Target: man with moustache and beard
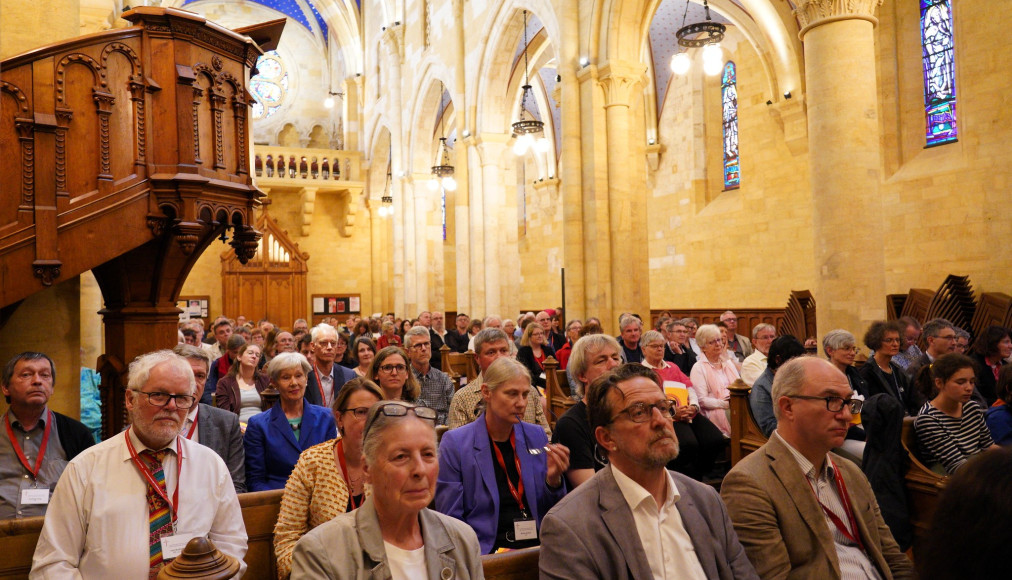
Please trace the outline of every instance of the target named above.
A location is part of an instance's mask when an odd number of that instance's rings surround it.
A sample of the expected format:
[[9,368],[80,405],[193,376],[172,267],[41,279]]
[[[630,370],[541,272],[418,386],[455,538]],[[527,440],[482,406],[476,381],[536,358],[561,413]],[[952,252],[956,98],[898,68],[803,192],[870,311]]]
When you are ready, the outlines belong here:
[[239,575],[244,574],[247,539],[238,500],[228,468],[214,451],[188,439],[181,432],[188,410],[196,404],[194,375],[187,360],[166,349],[140,356],[130,365],[126,405],[131,424],[127,430],[81,453],[69,463],[55,490],[34,555],[30,578],[154,578],[167,561],[177,556],[190,538],[207,535],[221,551],[240,561]]
[[621,365],[591,383],[585,399],[594,436],[601,451],[607,455],[610,464],[559,502],[543,519],[540,564],[541,579],[585,578],[758,579],[736,535],[726,510],[714,489],[664,467],[678,455],[679,448],[673,427],[676,405],[667,399],[654,371],[638,363]]

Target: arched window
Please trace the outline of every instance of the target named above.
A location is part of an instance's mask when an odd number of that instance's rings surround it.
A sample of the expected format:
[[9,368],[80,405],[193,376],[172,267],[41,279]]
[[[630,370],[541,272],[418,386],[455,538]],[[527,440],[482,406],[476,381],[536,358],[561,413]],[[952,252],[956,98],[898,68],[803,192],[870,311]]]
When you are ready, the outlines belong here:
[[736,85],[736,67],[732,61],[728,61],[723,68],[721,89],[722,103],[724,188],[724,190],[737,189],[740,185],[740,171],[738,133],[738,109]]
[[250,90],[255,98],[252,111],[253,119],[266,119],[276,112],[283,103],[289,87],[289,77],[285,66],[279,54],[275,51],[268,51],[258,59],[257,65],[258,74],[250,79]]
[[921,32],[923,52],[922,61],[923,68],[926,124],[926,147],[957,141],[955,78],[951,0],[920,0],[921,8]]

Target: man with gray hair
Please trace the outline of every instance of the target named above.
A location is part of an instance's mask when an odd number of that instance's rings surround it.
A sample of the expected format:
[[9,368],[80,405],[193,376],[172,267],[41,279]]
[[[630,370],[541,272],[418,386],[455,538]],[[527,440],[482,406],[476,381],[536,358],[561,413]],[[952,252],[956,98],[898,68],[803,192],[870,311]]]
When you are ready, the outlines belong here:
[[[482,329],[492,328],[497,329],[502,329],[502,320],[499,316],[491,315],[483,319]],[[477,353],[476,346],[476,342],[477,334],[469,340],[468,349]]]
[[899,548],[883,518],[868,480],[856,465],[830,451],[843,444],[853,413],[860,413],[863,401],[852,398],[854,393],[844,374],[828,361],[811,357],[793,358],[777,370],[771,391],[778,424],[767,443],[735,465],[723,480],[721,492],[739,539],[761,578],[880,578],[884,580],[914,577],[913,566]]
[[431,340],[430,330],[423,325],[411,327],[404,337],[404,347],[407,353],[410,364],[410,369],[420,386],[420,391],[418,402],[437,411],[436,425],[447,425],[450,403],[455,391],[449,375],[430,365],[430,354],[433,344]]
[[34,556],[30,578],[154,578],[165,562],[177,556],[190,538],[207,535],[220,551],[240,561],[239,577],[245,572],[246,534],[238,500],[229,471],[221,458],[209,449],[180,435],[188,410],[196,404],[194,375],[187,360],[165,349],[140,356],[130,364],[126,406],[131,424],[128,429],[85,451],[69,463],[55,490]]
[[760,323],[753,328],[752,335],[752,341],[755,348],[754,352],[743,360],[740,372],[741,378],[745,383],[751,387],[755,381],[763,372],[767,366],[767,358],[771,344],[776,337],[776,331],[773,325],[765,323]]
[[922,328],[922,333],[925,338],[927,347],[921,356],[915,360],[905,370],[912,380],[916,380],[920,369],[933,363],[935,359],[945,354],[955,352],[957,335],[954,325],[944,318],[935,318],[924,324]]
[[639,344],[642,333],[642,321],[634,315],[624,315],[620,320],[620,336],[618,337],[622,350],[621,354],[623,362],[631,362],[640,363],[643,359],[643,355]]
[[738,316],[732,311],[728,310],[721,314],[720,319],[727,327],[728,331],[728,350],[732,350],[740,363],[752,354],[754,349],[748,338],[737,333],[738,323]]
[[339,337],[337,329],[329,324],[321,323],[313,328],[311,332],[313,347],[314,361],[308,379],[305,394],[305,401],[315,405],[329,407],[345,383],[357,377],[354,371],[343,366],[335,363]]
[[[509,339],[500,328],[485,328],[474,337],[476,359],[480,372],[475,379],[457,391],[453,396],[450,407],[449,427],[452,429],[473,422],[483,410],[481,387],[483,383],[482,373],[498,358],[510,355]],[[535,387],[531,386],[523,421],[541,425],[550,439],[551,430],[546,419],[542,396]]]

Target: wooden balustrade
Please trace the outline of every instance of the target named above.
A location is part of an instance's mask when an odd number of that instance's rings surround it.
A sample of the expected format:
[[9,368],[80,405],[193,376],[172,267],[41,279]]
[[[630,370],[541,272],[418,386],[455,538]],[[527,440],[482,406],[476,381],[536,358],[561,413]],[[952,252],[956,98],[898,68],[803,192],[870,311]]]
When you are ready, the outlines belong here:
[[266,187],[290,186],[309,187],[333,187],[340,184],[334,182],[359,182],[363,180],[361,169],[362,156],[360,152],[322,149],[276,147],[272,146],[254,146],[254,172],[258,183]]

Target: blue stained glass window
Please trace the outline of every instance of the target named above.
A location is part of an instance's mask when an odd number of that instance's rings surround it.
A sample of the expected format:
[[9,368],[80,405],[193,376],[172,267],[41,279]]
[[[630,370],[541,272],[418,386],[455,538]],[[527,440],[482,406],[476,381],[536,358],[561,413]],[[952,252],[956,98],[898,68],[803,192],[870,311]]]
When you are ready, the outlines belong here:
[[921,32],[923,52],[922,61],[923,70],[926,124],[926,145],[930,147],[956,141],[957,137],[956,110],[956,101],[952,13],[950,0],[920,0],[921,8]]
[[282,60],[276,51],[268,51],[258,59],[257,66],[258,74],[250,79],[250,90],[255,99],[252,109],[253,119],[264,119],[272,115],[279,109],[283,102],[289,86],[289,77]]
[[724,186],[724,190],[737,189],[740,185],[740,169],[738,135],[738,109],[736,85],[736,67],[732,61],[728,61],[724,67],[721,84],[722,107]]

